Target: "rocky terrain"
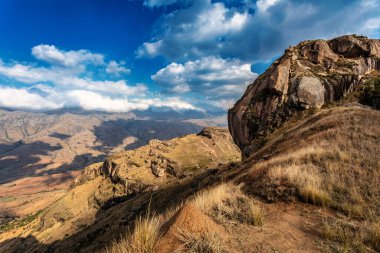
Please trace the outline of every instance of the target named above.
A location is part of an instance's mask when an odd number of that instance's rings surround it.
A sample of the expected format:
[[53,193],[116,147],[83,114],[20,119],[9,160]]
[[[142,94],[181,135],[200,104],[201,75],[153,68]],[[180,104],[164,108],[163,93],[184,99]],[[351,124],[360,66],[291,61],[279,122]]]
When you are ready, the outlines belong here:
[[243,96],[229,112],[229,127],[232,137],[224,128],[206,128],[196,135],[190,135],[166,141],[153,140],[139,149],[115,153],[102,162],[88,166],[74,179],[67,192],[58,201],[32,217],[7,223],[0,236],[0,252],[252,252],[380,252],[380,113],[377,109],[380,101],[379,41],[351,34],[328,41],[319,40],[302,42],[291,48],[249,87]]
[[[327,41],[323,40],[305,41],[294,47],[289,47],[283,56],[277,60],[249,86],[242,97],[229,112],[229,127],[234,140],[243,151],[244,156],[248,156],[259,149],[265,141],[267,135],[280,125],[296,111],[312,108],[318,109],[325,105],[341,99],[363,87],[369,79],[373,79],[377,76],[380,69],[380,40],[371,39],[361,36],[343,36]],[[366,100],[370,104],[379,106],[379,101]]]
[[70,183],[79,173],[82,168],[93,163],[103,161],[107,155],[125,149],[132,149],[145,145],[152,139],[164,140],[192,133],[196,133],[202,128],[198,125],[186,122],[168,120],[140,119],[133,114],[110,114],[95,112],[88,112],[76,110],[69,111],[40,113],[0,110],[0,216],[18,217],[32,214],[44,208],[63,194]]

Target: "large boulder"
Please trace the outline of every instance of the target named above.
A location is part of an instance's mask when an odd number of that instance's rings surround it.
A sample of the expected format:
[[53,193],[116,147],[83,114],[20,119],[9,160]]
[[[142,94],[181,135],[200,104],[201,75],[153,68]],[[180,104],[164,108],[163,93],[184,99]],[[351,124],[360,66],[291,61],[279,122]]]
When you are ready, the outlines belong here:
[[321,108],[324,103],[325,90],[322,83],[318,78],[312,77],[303,76],[296,79],[292,83],[292,88],[290,98],[294,105],[296,105],[305,109],[314,108]]
[[230,109],[228,114],[229,128],[234,141],[240,147],[244,159],[256,151],[265,143],[267,135],[280,125],[296,111],[314,108],[318,109],[328,102],[339,100],[351,92],[368,76],[380,70],[380,39],[369,39],[363,36],[348,35],[329,40],[304,41],[294,47],[286,49],[284,55],[278,59],[248,87],[241,99]]

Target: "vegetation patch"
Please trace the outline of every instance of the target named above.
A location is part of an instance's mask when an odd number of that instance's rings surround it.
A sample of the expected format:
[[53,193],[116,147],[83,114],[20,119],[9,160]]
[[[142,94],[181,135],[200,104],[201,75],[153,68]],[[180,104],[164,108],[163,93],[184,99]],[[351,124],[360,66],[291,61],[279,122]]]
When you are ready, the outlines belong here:
[[2,202],[5,203],[3,202],[7,203],[5,202],[11,202],[17,199],[16,197],[0,197],[0,203]]
[[15,228],[22,227],[30,223],[36,219],[42,212],[44,210],[41,210],[33,214],[28,215],[22,218],[16,219],[9,219],[5,222],[1,224],[0,225],[0,232],[5,232],[11,230]]
[[347,68],[352,70],[354,66],[358,65],[357,64],[353,62],[348,61],[346,60],[338,59],[335,63],[337,67],[342,67]]
[[235,223],[243,223],[258,226],[263,225],[263,213],[262,208],[242,192],[240,187],[230,183],[221,184],[213,188],[198,193],[193,200],[193,203],[203,212],[222,224],[230,222]]
[[160,236],[160,231],[159,233],[160,226],[160,222],[158,216],[149,212],[148,212],[146,216],[137,218],[133,232],[128,232],[126,236],[117,242],[113,242],[111,249],[107,250],[107,252],[116,253],[148,253],[152,252],[155,245]]
[[325,241],[323,246],[328,250],[334,252],[363,252],[380,251],[380,223],[376,223],[370,224],[366,226],[355,225],[346,221],[338,220],[334,218],[329,218],[323,222],[322,233],[322,237]]
[[192,233],[186,230],[178,229],[177,238],[182,242],[182,246],[181,250],[185,252],[192,253],[221,253],[228,252],[223,245],[221,239],[218,235],[214,233],[206,234],[202,234]]
[[361,95],[360,102],[362,103],[373,107],[377,109],[380,109],[380,78],[376,78],[367,82],[364,87],[363,90],[362,97]]

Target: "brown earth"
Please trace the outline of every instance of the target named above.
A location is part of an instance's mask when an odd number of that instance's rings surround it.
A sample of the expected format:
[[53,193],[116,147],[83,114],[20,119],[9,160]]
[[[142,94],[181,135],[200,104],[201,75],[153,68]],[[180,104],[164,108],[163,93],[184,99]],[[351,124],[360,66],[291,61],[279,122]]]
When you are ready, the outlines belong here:
[[111,114],[84,112],[76,114],[70,113],[40,113],[0,110],[0,218],[5,216],[16,217],[21,217],[32,214],[45,208],[57,199],[62,196],[70,183],[80,172],[82,168],[96,162],[103,161],[107,155],[125,149],[133,149],[146,144],[152,139],[159,139],[163,140],[197,132],[202,128],[198,125],[187,122],[164,120],[157,121],[148,119],[140,120],[132,114]]
[[[159,240],[154,251],[158,253],[163,253],[167,252],[180,251],[182,246],[182,243],[178,236],[179,233],[193,233],[200,234],[215,233],[220,236],[226,233],[225,232],[222,226],[216,224],[212,219],[204,214],[198,209],[191,204],[186,204],[169,220],[163,226],[162,232],[163,236]],[[185,252],[184,248],[182,251]]]
[[[179,188],[187,188],[193,178],[200,175],[213,173],[213,169],[221,164],[240,160],[240,154],[238,149],[233,143],[227,129],[219,128],[207,128],[198,134],[191,135],[166,141],[153,140],[148,145],[132,151],[122,151],[111,156],[103,163],[94,164],[86,168],[72,183],[67,193],[63,195],[60,199],[45,210],[39,218],[25,227],[17,228],[2,233],[0,239],[2,241],[19,236],[37,240],[41,243],[30,248],[38,252],[46,250],[47,245],[71,238],[75,240],[76,235],[86,227],[104,222],[111,222],[121,230],[130,224],[124,221],[125,216],[116,214],[134,215],[146,208],[147,202],[152,193],[159,192],[166,198],[171,197],[160,204],[180,197]],[[130,211],[119,209],[114,213],[114,217],[107,215],[115,206],[126,201],[132,203],[125,206]],[[153,162],[156,158],[161,160],[159,167],[163,170],[163,174],[154,174]],[[4,249],[11,250],[14,245],[12,240],[4,245]],[[73,251],[78,245],[79,241],[70,245]],[[113,236],[115,232],[109,229],[109,236]],[[67,250],[67,243],[60,246]]]

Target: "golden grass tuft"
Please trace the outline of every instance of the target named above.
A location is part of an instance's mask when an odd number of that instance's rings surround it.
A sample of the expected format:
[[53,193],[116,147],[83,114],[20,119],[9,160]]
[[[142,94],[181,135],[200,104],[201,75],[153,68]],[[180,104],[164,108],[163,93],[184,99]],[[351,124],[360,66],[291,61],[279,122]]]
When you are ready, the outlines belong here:
[[176,236],[182,243],[182,247],[177,252],[198,253],[218,253],[227,252],[224,247],[221,239],[218,235],[214,233],[204,234],[193,233],[186,230],[178,229]]
[[273,180],[286,180],[297,187],[300,197],[306,202],[311,203],[316,205],[327,206],[331,201],[329,194],[325,191],[321,189],[322,181],[322,177],[315,166],[311,164],[305,165],[300,165],[293,164],[286,166],[277,166],[270,169],[267,176]]
[[330,202],[331,204],[331,199],[329,195],[326,191],[322,190],[316,186],[307,184],[307,185],[300,187],[299,192],[300,195],[305,202],[314,204],[315,205],[324,206],[328,206]]
[[263,223],[263,213],[262,208],[255,204],[251,201],[249,202],[249,206],[248,217],[250,218],[252,225],[259,226],[261,226]]
[[335,252],[371,252],[380,250],[380,223],[378,222],[369,223],[367,226],[359,226],[355,224],[343,220],[339,220],[335,218],[331,218],[323,221],[322,232],[322,237],[326,240],[328,249]]
[[379,252],[380,252],[380,222],[375,222],[377,223],[372,224],[367,235],[366,241],[373,249]]
[[198,208],[203,212],[206,213],[210,212],[214,207],[219,207],[221,206],[223,201],[229,198],[236,193],[233,191],[237,189],[231,184],[227,184],[223,183],[211,189],[201,191],[201,192],[196,195],[192,202]]
[[197,194],[192,201],[195,206],[203,212],[221,223],[232,222],[246,223],[252,225],[259,226],[263,224],[263,213],[262,208],[241,191],[241,186],[234,185],[233,183],[223,183],[210,189],[205,190]]
[[148,213],[147,217],[138,217],[136,221],[134,231],[131,233],[127,233],[126,237],[117,242],[114,242],[111,249],[106,252],[113,253],[148,253],[152,252],[155,245],[160,236],[159,230],[160,228],[160,221],[157,215]]

